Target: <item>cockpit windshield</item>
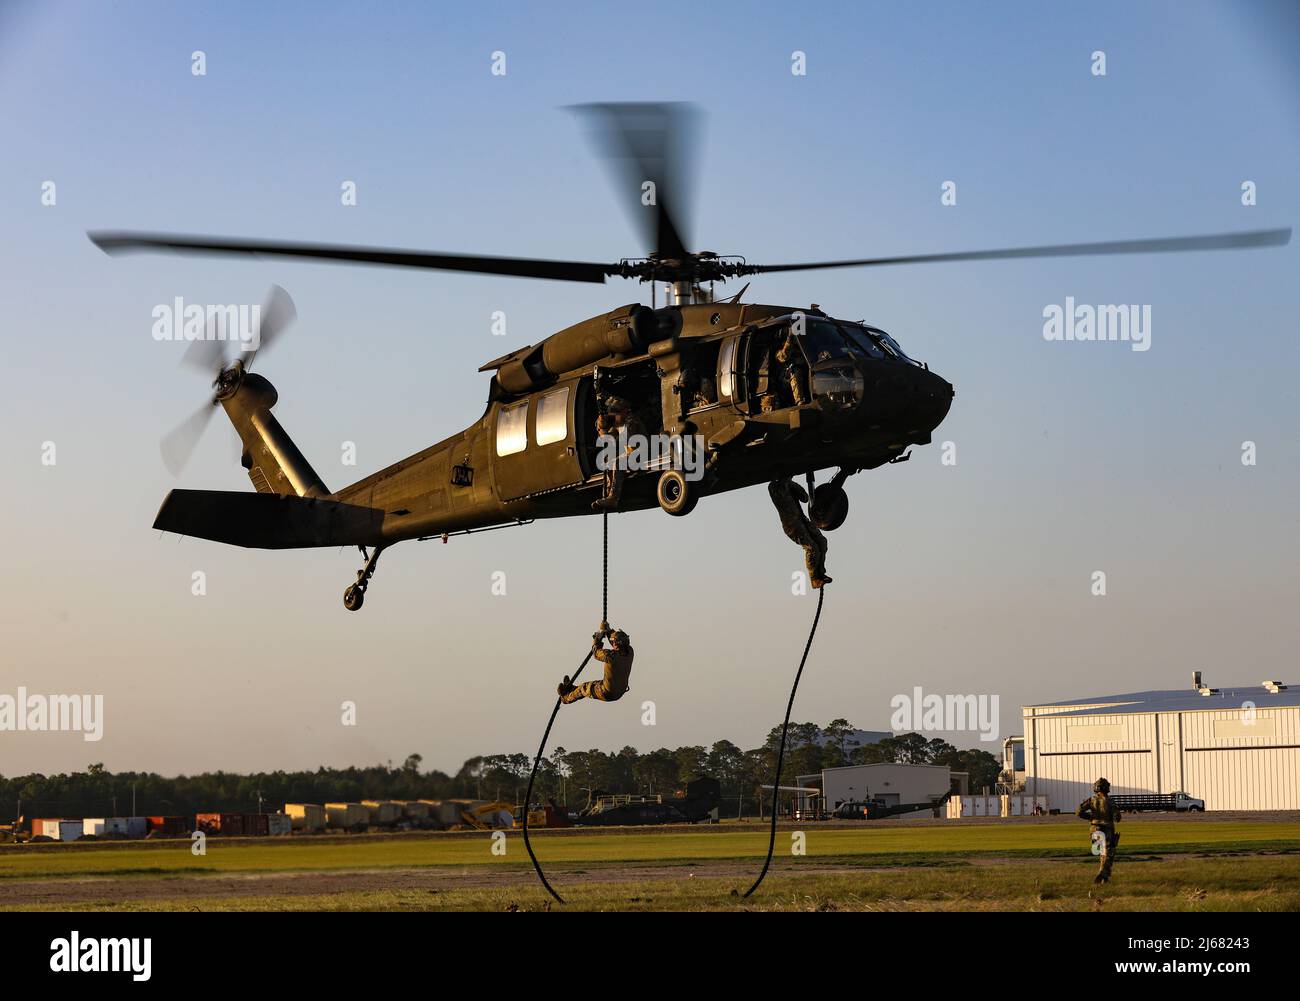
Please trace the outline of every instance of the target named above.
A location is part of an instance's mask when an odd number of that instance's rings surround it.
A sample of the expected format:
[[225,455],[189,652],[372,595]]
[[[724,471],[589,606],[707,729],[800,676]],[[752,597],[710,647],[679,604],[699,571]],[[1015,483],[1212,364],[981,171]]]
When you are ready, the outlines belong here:
[[860,324],[837,321],[838,326],[851,341],[863,352],[872,357],[890,356],[904,362],[916,365],[920,364],[909,357],[893,337],[885,331]]
[[854,357],[865,357],[875,359],[892,359],[909,364],[921,366],[909,357],[894,338],[885,331],[859,323],[817,318],[808,318],[802,345],[809,361],[812,365]]

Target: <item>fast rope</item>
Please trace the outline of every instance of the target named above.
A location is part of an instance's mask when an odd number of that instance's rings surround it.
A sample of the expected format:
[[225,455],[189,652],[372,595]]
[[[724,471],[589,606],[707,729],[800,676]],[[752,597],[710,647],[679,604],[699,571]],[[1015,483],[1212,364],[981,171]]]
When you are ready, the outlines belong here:
[[819,591],[817,607],[814,618],[792,686],[783,724],[772,793],[772,812],[768,850],[762,870],[753,884],[742,896],[747,898],[756,891],[768,872],[773,856],[777,822],[777,799],[790,718],[800,679],[805,665],[817,630],[826,589],[824,585]]
[[[523,836],[527,851],[540,881],[551,896],[559,903],[566,903],[548,881],[532,848],[529,836],[529,811],[535,779],[554,723],[562,704],[562,700],[558,696],[545,730],[531,771],[524,802]],[[603,540],[602,551],[602,623],[608,622],[608,550],[609,546],[608,511],[602,513]],[[576,685],[578,677],[594,655],[594,646],[584,658],[569,682]]]

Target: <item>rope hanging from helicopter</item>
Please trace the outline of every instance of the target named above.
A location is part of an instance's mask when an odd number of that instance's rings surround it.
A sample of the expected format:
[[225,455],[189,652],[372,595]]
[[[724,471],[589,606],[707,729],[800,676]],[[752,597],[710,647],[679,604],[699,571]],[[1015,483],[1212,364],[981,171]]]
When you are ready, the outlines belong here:
[[[826,590],[824,586],[818,590],[818,601],[814,617],[793,682],[782,726],[781,737],[772,785],[772,808],[768,847],[763,867],[754,882],[742,896],[747,899],[757,890],[768,872],[773,857],[777,822],[777,800],[791,714],[799,683],[818,628]],[[532,847],[529,832],[530,804],[537,774],[554,724],[564,700],[557,697],[534,760],[523,804],[523,834],[526,850],[539,879],[545,889],[558,903],[565,903],[564,899],[550,884]],[[608,510],[602,513],[602,622],[608,622],[609,544]],[[594,648],[589,650],[570,680],[574,684],[593,656]]]
[[[558,696],[545,730],[531,771],[523,806],[523,835],[526,849],[540,881],[550,895],[559,903],[566,903],[548,881],[531,845],[529,834],[529,813],[535,779],[553,726],[563,702]],[[609,539],[608,510],[602,513],[602,622],[608,622]],[[589,650],[570,680],[576,684],[578,677],[596,652],[594,647]]]
[[763,881],[769,869],[773,857],[777,822],[777,799],[790,719],[800,679],[805,665],[819,624],[826,589],[824,585],[819,589],[817,606],[812,625],[793,682],[784,718],[775,772],[772,785],[772,806],[768,848],[764,864],[756,880],[742,896],[746,899],[755,892]]

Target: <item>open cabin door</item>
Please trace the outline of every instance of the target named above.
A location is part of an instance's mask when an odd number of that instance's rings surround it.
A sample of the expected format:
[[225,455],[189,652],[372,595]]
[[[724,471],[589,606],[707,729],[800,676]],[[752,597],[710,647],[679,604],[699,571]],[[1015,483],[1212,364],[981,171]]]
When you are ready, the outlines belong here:
[[514,402],[496,405],[492,420],[493,464],[499,500],[508,501],[581,483],[586,479],[588,462],[587,448],[594,445],[594,421],[590,377],[566,380]]

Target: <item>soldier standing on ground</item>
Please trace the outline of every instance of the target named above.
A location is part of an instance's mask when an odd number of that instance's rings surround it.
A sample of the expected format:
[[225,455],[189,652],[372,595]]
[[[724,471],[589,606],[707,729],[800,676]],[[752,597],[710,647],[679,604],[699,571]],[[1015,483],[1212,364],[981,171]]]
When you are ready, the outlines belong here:
[[826,573],[825,562],[827,547],[825,538],[804,513],[802,505],[808,501],[807,491],[787,477],[770,482],[769,487],[770,497],[779,514],[783,530],[789,538],[804,549],[806,565],[812,588],[817,589],[833,581]]
[[1077,816],[1090,822],[1090,829],[1094,837],[1100,834],[1100,844],[1101,866],[1093,882],[1099,884],[1109,882],[1116,849],[1120,836],[1116,831],[1116,824],[1121,820],[1121,814],[1110,798],[1110,783],[1102,776],[1093,785],[1093,796],[1082,802],[1076,811]]

